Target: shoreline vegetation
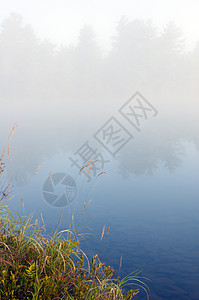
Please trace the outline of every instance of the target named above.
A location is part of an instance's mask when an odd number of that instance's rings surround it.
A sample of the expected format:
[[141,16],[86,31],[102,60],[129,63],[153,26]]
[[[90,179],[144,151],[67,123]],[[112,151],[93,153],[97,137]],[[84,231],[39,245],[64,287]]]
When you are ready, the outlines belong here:
[[[37,219],[33,221],[33,216],[22,216],[19,212],[11,210],[8,205],[10,198],[10,190],[9,183],[2,179],[5,167],[5,163],[2,162],[5,153],[5,149],[0,158],[0,299],[5,300],[40,300],[60,299],[77,300],[91,299],[108,300],[130,300],[139,293],[141,289],[145,291],[147,299],[149,299],[149,291],[148,286],[141,280],[146,278],[140,276],[141,271],[137,270],[122,279],[118,278],[114,278],[114,270],[109,266],[101,262],[97,254],[93,256],[90,261],[84,252],[80,249],[80,242],[74,229],[69,228],[65,230],[59,231],[59,227],[61,222],[61,215],[57,229],[50,235],[45,234],[45,223],[41,214],[41,220]],[[8,158],[9,156],[9,139],[12,135],[16,127],[16,122],[8,138]],[[134,288],[125,293],[123,289],[127,286],[133,286]],[[22,203],[24,209],[23,200]]]
[[0,205],[0,299],[12,300],[21,299],[44,299],[120,299],[129,300],[139,293],[139,289],[130,290],[125,296],[122,290],[124,286],[130,284],[134,281],[134,285],[141,286],[141,282],[137,273],[132,274],[120,280],[113,277],[114,270],[110,267],[101,262],[97,255],[93,256],[90,262],[85,253],[81,250],[79,241],[76,235],[70,230],[64,230],[59,232],[57,228],[54,233],[49,236],[43,235],[41,231],[45,229],[45,225],[40,226],[37,218],[34,223],[31,216],[27,217],[23,217],[17,212],[12,212],[8,207],[7,202]]

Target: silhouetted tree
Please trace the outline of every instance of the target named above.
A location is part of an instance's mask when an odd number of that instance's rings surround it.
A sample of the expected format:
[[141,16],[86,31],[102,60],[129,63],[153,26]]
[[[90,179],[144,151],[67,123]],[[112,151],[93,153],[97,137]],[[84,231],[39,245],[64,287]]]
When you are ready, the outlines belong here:
[[91,26],[85,25],[82,29],[80,33],[79,40],[75,53],[76,53],[75,59],[76,73],[76,86],[80,89],[80,93],[86,96],[94,96],[100,92],[101,84],[101,73],[102,55],[98,45],[95,40],[95,35],[93,31]]
[[18,97],[21,101],[25,97],[34,97],[36,96],[41,98],[42,90],[47,92],[47,84],[45,83],[50,77],[49,67],[52,62],[53,47],[46,42],[40,43],[30,25],[23,25],[22,18],[20,15],[12,13],[2,24],[2,30],[0,36],[0,51],[1,79],[3,88],[3,92],[5,96],[7,95],[10,99],[17,100]]
[[138,89],[145,81],[148,75],[153,70],[154,66],[154,61],[156,56],[157,48],[157,33],[155,27],[151,21],[146,21],[136,20],[129,22],[124,16],[118,24],[117,33],[113,40],[113,46],[112,50],[109,54],[107,60],[107,77],[110,76],[107,79],[109,86],[113,87],[123,93],[127,89],[133,89],[133,86],[137,86]]

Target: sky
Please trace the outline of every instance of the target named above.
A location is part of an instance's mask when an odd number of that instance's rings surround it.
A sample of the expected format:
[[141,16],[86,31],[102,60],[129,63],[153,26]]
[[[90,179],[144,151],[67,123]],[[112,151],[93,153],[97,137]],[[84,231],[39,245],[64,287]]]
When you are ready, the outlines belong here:
[[124,14],[130,21],[136,18],[141,19],[151,19],[158,28],[160,30],[171,20],[183,29],[185,38],[187,42],[187,49],[192,49],[199,38],[199,20],[198,16],[199,8],[199,0],[120,0],[116,1],[110,0],[102,0],[98,1],[94,0],[33,0],[0,0],[0,23],[4,18],[8,17],[11,12],[15,12],[21,14],[25,23],[31,24],[38,37],[42,39],[47,39],[56,45],[68,45],[77,42],[80,30],[84,24],[92,25],[96,34],[96,38],[103,51],[108,50],[111,46],[111,37],[115,35],[118,21]]

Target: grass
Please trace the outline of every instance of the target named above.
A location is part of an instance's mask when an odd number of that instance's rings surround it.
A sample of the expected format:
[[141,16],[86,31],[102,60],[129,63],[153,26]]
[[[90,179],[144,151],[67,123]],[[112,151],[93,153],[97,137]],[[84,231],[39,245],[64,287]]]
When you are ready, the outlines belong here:
[[[139,292],[140,288],[144,290],[149,300],[148,288],[139,275],[139,271],[130,274],[121,280],[113,277],[114,271],[111,267],[101,262],[97,254],[92,257],[91,262],[80,248],[80,242],[77,235],[74,230],[68,229],[59,231],[60,220],[57,229],[49,236],[45,234],[45,226],[43,218],[41,216],[42,227],[37,219],[33,222],[33,216],[26,217],[21,215],[16,211],[11,211],[8,206],[9,201],[8,196],[10,192],[8,183],[7,187],[4,181],[1,181],[5,165],[2,161],[6,150],[4,150],[0,158],[0,299],[5,300],[18,300],[22,299],[33,300],[68,299],[75,300],[108,299],[112,300],[123,299],[128,300],[134,298]],[[135,290],[130,290],[124,295],[123,288],[129,285],[136,286]],[[16,127],[16,122],[9,135],[8,140],[12,135]],[[10,150],[8,142],[8,156]]]
[[40,226],[38,220],[32,222],[32,217],[23,217],[17,212],[12,212],[8,207],[7,202],[0,205],[0,299],[28,299],[75,299],[132,299],[135,295],[139,293],[139,289],[131,290],[124,296],[122,289],[126,284],[130,283],[130,278],[127,277],[120,281],[119,278],[115,279],[113,277],[114,270],[100,261],[97,255],[93,256],[90,262],[84,252],[80,249],[78,240],[74,233],[69,230],[58,231],[58,228],[51,236],[42,235],[45,225]]

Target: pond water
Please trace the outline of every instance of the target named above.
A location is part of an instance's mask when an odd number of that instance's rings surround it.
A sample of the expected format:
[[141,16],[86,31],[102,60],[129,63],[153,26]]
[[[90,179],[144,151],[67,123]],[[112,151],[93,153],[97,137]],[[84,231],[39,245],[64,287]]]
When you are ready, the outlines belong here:
[[[52,107],[46,114],[36,113],[32,106],[31,114],[22,117],[15,111],[19,118],[18,125],[10,143],[10,157],[7,164],[8,176],[12,181],[14,188],[12,192],[14,196],[10,201],[10,207],[22,212],[21,197],[24,203],[26,215],[33,213],[33,219],[39,218],[42,213],[48,233],[57,227],[61,213],[63,213],[60,229],[67,229],[71,221],[71,213],[75,214],[75,227],[77,232],[83,235],[85,239],[81,239],[81,247],[89,256],[98,253],[101,260],[112,266],[121,278],[138,269],[142,271],[142,275],[150,280],[146,282],[150,289],[150,299],[198,299],[199,291],[199,241],[198,237],[199,227],[199,191],[198,187],[199,165],[198,140],[194,122],[185,126],[183,119],[158,110],[158,114],[147,119],[140,132],[132,127],[128,120],[123,119],[113,105],[109,111],[98,113],[97,117],[91,113],[90,118],[77,116],[74,121],[68,113],[65,119],[62,109],[54,116]],[[105,124],[109,124],[109,130],[116,124],[124,130],[120,149],[115,154],[112,143],[112,148],[99,142],[96,137],[100,138],[100,131]],[[1,133],[1,139],[6,141],[6,135],[11,124],[4,119],[4,128]],[[137,299],[148,299],[143,291],[137,295]],[[86,161],[83,157],[87,157],[87,161],[93,159],[87,167],[78,172],[84,166]]]

